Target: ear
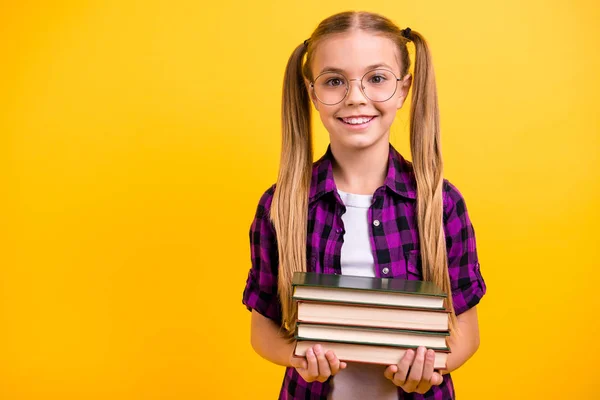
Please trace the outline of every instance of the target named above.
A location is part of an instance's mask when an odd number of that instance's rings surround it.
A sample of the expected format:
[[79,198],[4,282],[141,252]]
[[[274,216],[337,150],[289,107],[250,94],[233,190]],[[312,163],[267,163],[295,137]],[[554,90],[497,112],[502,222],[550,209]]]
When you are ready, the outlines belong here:
[[408,94],[410,87],[412,83],[412,75],[409,73],[400,81],[398,83],[399,88],[398,89],[399,92],[397,98],[397,109],[400,109],[403,105]]
[[311,87],[310,81],[309,81],[305,78],[304,77],[305,86],[307,91],[308,91],[311,101],[312,101],[315,108],[318,112],[318,107],[319,103],[317,99],[314,94],[314,90]]

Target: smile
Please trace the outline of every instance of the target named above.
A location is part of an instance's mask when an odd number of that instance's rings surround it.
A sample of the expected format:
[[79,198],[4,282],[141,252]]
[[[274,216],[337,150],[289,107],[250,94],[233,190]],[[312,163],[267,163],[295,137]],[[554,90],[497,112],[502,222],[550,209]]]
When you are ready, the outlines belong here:
[[365,124],[369,122],[376,117],[372,116],[369,116],[371,117],[358,117],[342,118],[338,118],[341,120],[345,123],[347,124],[354,125],[358,125]]
[[369,127],[371,122],[377,117],[375,116],[361,116],[359,117],[337,118],[346,127],[353,130],[363,130]]

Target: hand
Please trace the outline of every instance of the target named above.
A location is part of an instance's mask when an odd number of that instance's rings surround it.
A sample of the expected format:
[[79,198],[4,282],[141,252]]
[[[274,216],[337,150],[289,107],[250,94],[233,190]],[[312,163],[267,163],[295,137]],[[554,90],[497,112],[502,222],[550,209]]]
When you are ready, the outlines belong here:
[[299,357],[292,355],[290,360],[291,364],[298,372],[306,382],[314,382],[312,381],[324,382],[331,376],[333,376],[343,369],[346,368],[347,364],[338,360],[333,351],[324,352],[322,347],[319,343],[306,350],[306,357]]
[[421,394],[425,394],[433,386],[440,385],[443,381],[443,377],[438,372],[434,372],[434,366],[435,354],[433,350],[428,350],[424,347],[419,347],[415,355],[415,350],[408,350],[400,361],[398,365],[392,365],[387,368],[384,373],[385,377],[393,382],[397,386],[401,387],[405,392],[410,393],[415,392]]

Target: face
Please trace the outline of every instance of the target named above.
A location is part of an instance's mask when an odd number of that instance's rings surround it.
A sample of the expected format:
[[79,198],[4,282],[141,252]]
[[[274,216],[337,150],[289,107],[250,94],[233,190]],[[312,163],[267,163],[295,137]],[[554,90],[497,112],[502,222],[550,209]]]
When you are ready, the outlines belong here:
[[[311,68],[314,80],[323,72],[332,69],[338,70],[348,79],[349,91],[344,100],[334,105],[326,105],[319,101],[310,86],[310,82],[307,82],[312,101],[320,116],[321,121],[329,133],[331,146],[348,149],[364,149],[384,141],[389,144],[389,130],[398,109],[402,107],[410,86],[412,78],[409,73],[404,77],[400,76],[399,54],[396,45],[390,39],[362,31],[354,31],[349,33],[334,35],[319,42],[312,59]],[[398,84],[395,94],[387,101],[375,102],[366,97],[360,87],[360,80],[374,65],[393,72],[398,78],[404,78]],[[332,85],[339,85],[341,81],[334,80]]]

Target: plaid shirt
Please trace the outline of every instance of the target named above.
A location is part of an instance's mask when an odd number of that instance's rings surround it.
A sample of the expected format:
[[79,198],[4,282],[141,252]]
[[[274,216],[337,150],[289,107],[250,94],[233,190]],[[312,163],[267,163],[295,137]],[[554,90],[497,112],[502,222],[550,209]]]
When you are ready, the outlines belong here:
[[[376,276],[418,280],[422,279],[419,239],[416,218],[416,183],[411,163],[404,159],[390,143],[388,170],[385,184],[375,191],[372,205],[368,211],[369,236],[374,255]],[[329,274],[341,274],[340,262],[344,231],[341,215],[345,212],[345,207],[336,189],[332,171],[332,154],[329,146],[324,156],[314,164],[309,195],[307,239],[307,270]],[[469,218],[463,197],[452,184],[445,180],[443,186],[444,226],[448,255],[448,265],[456,314],[461,314],[478,303],[487,290],[481,274],[476,249],[474,230]],[[249,310],[253,309],[280,324],[281,320],[281,309],[277,294],[278,256],[274,227],[268,217],[274,191],[274,185],[262,195],[250,231],[251,258],[252,264],[243,295],[243,302]],[[287,367],[278,399],[283,400],[305,399],[326,400],[330,389],[329,381],[308,383],[291,367]],[[398,399],[409,400],[445,400],[454,399],[454,388],[450,374],[446,374],[441,385],[432,387],[426,394],[406,393],[398,387]]]

